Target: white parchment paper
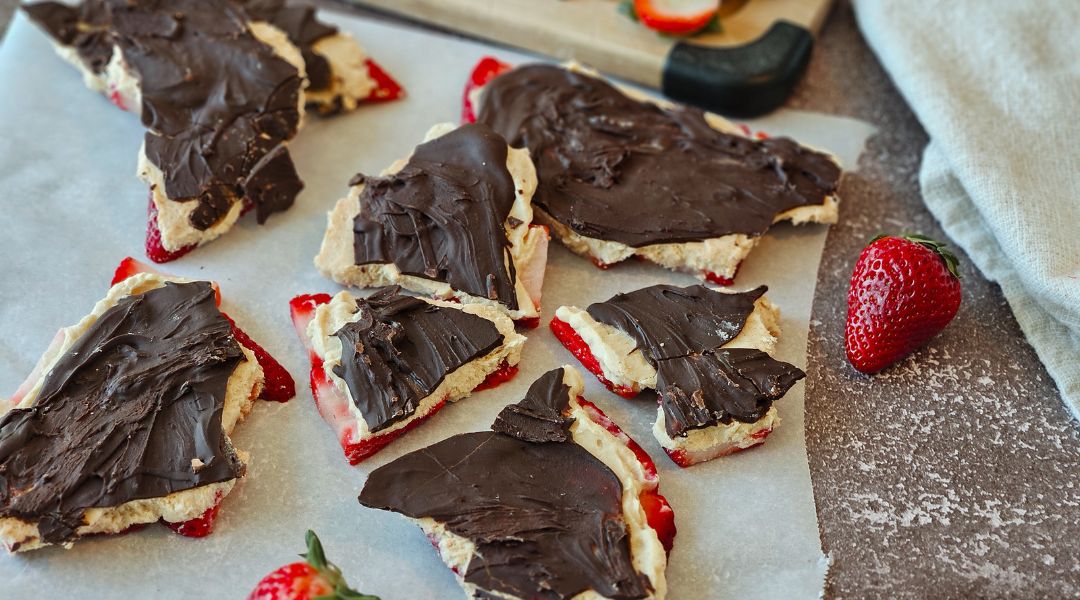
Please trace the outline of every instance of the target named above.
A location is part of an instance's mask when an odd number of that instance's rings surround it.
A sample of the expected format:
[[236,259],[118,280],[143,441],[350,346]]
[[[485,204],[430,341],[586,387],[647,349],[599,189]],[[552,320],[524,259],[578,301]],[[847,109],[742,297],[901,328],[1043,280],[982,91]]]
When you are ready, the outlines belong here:
[[[329,554],[357,588],[390,599],[454,598],[463,596],[422,533],[397,515],[363,508],[355,500],[369,471],[399,456],[459,432],[485,430],[502,406],[520,399],[531,382],[546,370],[574,361],[545,327],[529,332],[520,375],[508,384],[460,402],[358,467],[348,466],[330,429],[320,420],[306,386],[308,363],[289,321],[287,301],[296,294],[340,289],[317,274],[311,263],[320,243],[326,212],[346,190],[346,182],[355,172],[376,173],[411,150],[433,123],[458,119],[462,86],[474,62],[487,53],[520,63],[530,57],[416,29],[327,15],[360,39],[372,55],[407,87],[409,98],[328,120],[313,117],[291,148],[307,186],[294,208],[259,227],[250,217],[222,239],[164,267],[169,273],[220,281],[226,311],[291,371],[301,392],[287,405],[261,403],[233,437],[252,457],[249,475],[226,500],[214,534],[202,540],[185,539],[157,525],[131,535],[82,541],[71,550],[56,548],[0,558],[0,598],[58,597],[65,593],[84,598],[243,598],[265,573],[296,558],[308,527],[320,533]],[[143,257],[147,189],[133,176],[142,129],[137,120],[84,88],[78,74],[53,54],[44,35],[19,15],[0,50],[0,314],[0,390],[10,395],[30,370],[58,328],[77,322],[105,292],[115,266],[125,256]],[[679,531],[667,573],[671,598],[816,598],[824,571],[803,437],[803,384],[796,385],[778,404],[783,423],[762,448],[683,470],[670,463],[650,434],[656,406],[651,394],[630,402],[612,395],[587,375],[587,394],[654,457],[661,473],[661,489],[673,506]],[[765,282],[783,313],[779,358],[804,367],[810,305],[826,227],[778,226],[767,236],[741,269],[736,286],[745,290]],[[553,244],[544,289],[544,325],[559,304],[586,305],[654,282],[690,285],[695,279],[631,261],[605,273]],[[773,134],[786,134],[832,152],[851,168],[872,129],[859,121],[806,113],[782,112],[750,125]]]

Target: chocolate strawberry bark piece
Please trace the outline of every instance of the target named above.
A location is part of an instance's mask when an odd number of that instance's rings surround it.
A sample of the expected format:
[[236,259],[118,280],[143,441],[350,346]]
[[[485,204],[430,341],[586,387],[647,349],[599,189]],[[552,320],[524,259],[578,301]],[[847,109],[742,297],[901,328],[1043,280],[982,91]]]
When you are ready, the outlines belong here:
[[366,54],[364,50],[351,35],[317,18],[315,8],[307,5],[290,4],[282,0],[237,0],[253,20],[269,23],[286,34],[290,42],[299,49],[303,57],[308,85],[304,92],[307,108],[324,115],[353,110],[363,103],[396,99],[403,95],[401,87],[384,73]]
[[262,391],[265,377],[254,352],[244,347],[232,322],[217,308],[217,294],[211,282],[176,279],[143,270],[128,260],[117,270],[117,282],[90,315],[60,333],[0,420],[0,471],[5,475],[0,490],[0,539],[12,553],[52,544],[69,544],[86,535],[123,532],[160,519],[186,535],[208,534],[219,504],[245,472],[245,455],[234,447],[228,435]]
[[740,293],[724,293],[701,286],[680,287],[656,285],[614,297],[583,310],[569,306],[560,307],[550,326],[558,339],[612,391],[630,398],[646,388],[657,389],[659,405],[654,435],[675,463],[685,466],[760,445],[780,421],[772,404],[805,375],[798,368],[770,357],[779,336],[779,311],[764,297],[766,287]]
[[782,137],[756,141],[717,115],[631,95],[578,66],[524,65],[510,70],[489,58],[481,62],[467,86],[465,114],[492,127],[514,146],[527,148],[535,162],[539,183],[534,201],[538,221],[550,226],[555,236],[568,248],[603,267],[637,256],[675,270],[688,272],[715,283],[731,283],[740,264],[772,224],[780,221],[833,223],[837,217],[837,188],[841,172],[835,158]]
[[536,325],[540,311],[540,297],[547,252],[548,230],[532,224],[531,196],[537,181],[526,151],[509,149],[504,139],[484,125],[455,126],[445,124],[434,127],[409,158],[398,162],[380,177],[355,176],[350,194],[338,202],[328,219],[328,228],[315,263],[320,272],[339,283],[361,287],[396,285],[437,298],[498,307],[516,321]]
[[[148,217],[146,252],[155,263],[174,260],[229,231],[243,213],[253,210],[259,223],[290,207],[303,186],[285,144],[297,134],[306,101],[304,53],[319,65],[329,65],[328,81],[308,98],[320,107],[351,108],[361,101],[390,99],[401,96],[401,88],[369,59],[351,38],[317,22],[310,10],[267,2],[250,2],[252,14],[231,0],[85,0],[75,7],[49,1],[24,6],[29,16],[51,35],[60,55],[80,69],[89,87],[104,93],[115,105],[139,114],[147,129],[138,162],[138,175],[150,185],[151,204]],[[262,18],[271,19],[290,30],[286,33]]]
[[377,289],[369,298],[357,298],[345,291],[332,298],[327,295],[299,296],[290,303],[295,327],[309,350],[312,363],[311,383],[315,401],[323,418],[333,427],[350,463],[359,463],[439,411],[447,403],[465,398],[478,388],[491,387],[495,380],[505,381],[519,361],[525,338],[515,332],[511,320],[493,307],[432,301],[401,295],[398,287]]
[[669,541],[674,534],[672,511],[658,491],[658,479],[650,459],[597,408],[579,397],[583,388],[580,373],[566,366],[546,373],[531,386],[524,400],[503,409],[488,432],[460,434],[404,456],[371,473],[359,498],[364,506],[397,512],[416,521],[432,540],[443,559],[455,573],[469,597],[570,599],[587,592],[603,598],[663,598],[666,593],[665,569],[667,560],[663,538]]

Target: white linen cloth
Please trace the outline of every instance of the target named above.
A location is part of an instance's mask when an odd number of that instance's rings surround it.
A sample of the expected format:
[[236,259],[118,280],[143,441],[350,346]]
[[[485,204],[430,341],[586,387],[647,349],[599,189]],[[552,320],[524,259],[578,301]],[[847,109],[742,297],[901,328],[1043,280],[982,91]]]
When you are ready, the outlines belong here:
[[989,0],[913,1],[853,0],[861,31],[932,138],[923,157],[920,179],[924,203],[985,276],[999,284],[1028,340],[1055,381],[1069,410],[1080,420],[1080,66],[1080,2]]

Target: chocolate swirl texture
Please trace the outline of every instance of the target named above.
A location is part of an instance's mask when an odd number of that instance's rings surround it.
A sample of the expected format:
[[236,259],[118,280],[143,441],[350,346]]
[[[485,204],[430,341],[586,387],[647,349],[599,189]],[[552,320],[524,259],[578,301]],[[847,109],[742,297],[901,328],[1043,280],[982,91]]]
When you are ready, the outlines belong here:
[[236,202],[250,201],[261,224],[272,214],[289,208],[302,187],[293,162],[282,144],[296,135],[300,119],[299,102],[304,80],[296,68],[275,54],[274,49],[255,38],[249,28],[249,18],[239,6],[227,0],[88,0],[75,8],[52,2],[28,5],[25,10],[62,44],[74,46],[90,69],[100,74],[117,47],[127,67],[139,81],[142,102],[141,119],[148,130],[143,138],[147,159],[163,173],[166,196],[173,201],[198,202],[188,221],[197,230],[207,230],[225,216]]
[[666,285],[656,285],[618,295],[605,302],[590,305],[586,310],[594,319],[624,332],[635,340],[637,347],[657,370],[657,387],[665,417],[665,428],[669,436],[685,436],[690,430],[738,421],[752,423],[760,419],[791,386],[806,375],[799,369],[757,350],[722,347],[740,335],[757,301],[768,289],[764,286],[746,292],[730,294],[717,292],[699,285],[682,288]]
[[467,125],[416,147],[406,166],[396,173],[378,178],[359,175],[350,184],[365,184],[360,199],[360,211],[354,222],[354,250],[356,264],[393,263],[405,274],[448,283],[454,289],[476,296],[498,301],[512,310],[517,310],[516,274],[504,225],[516,199],[515,183],[507,167],[508,148],[504,139],[484,125]]
[[[479,587],[478,597],[495,597],[489,592],[523,598],[568,599],[591,589],[603,597],[627,600],[646,597],[652,589],[647,578],[633,570],[627,526],[622,516],[622,485],[615,473],[572,439],[531,441],[531,432],[518,437],[500,432],[477,432],[458,435],[406,455],[372,472],[359,497],[362,506],[394,511],[412,518],[432,518],[452,533],[476,543],[476,550],[462,575],[465,582]],[[565,410],[570,400],[559,368],[536,381],[514,414],[520,414],[540,408]]]
[[341,362],[333,367],[332,372],[346,383],[353,401],[372,432],[377,432],[414,414],[422,400],[434,392],[448,374],[476,359],[487,355],[503,343],[503,336],[491,321],[458,309],[435,306],[417,298],[400,295],[397,286],[378,289],[367,299],[356,299],[359,318],[344,325],[335,334],[342,346]]
[[512,146],[528,148],[535,162],[539,183],[533,204],[579,235],[639,247],[655,244],[692,242],[731,234],[762,235],[780,213],[802,206],[820,205],[836,191],[841,170],[827,155],[804,147],[785,137],[759,141],[718,131],[707,124],[702,111],[691,108],[663,109],[651,103],[634,100],[597,77],[549,65],[525,65],[500,76],[484,87],[478,119],[504,136]]
[[570,389],[564,382],[564,371],[560,368],[549,372],[533,383],[524,399],[516,404],[506,406],[498,415],[492,426],[493,431],[506,434],[530,442],[565,442],[573,439],[569,429],[574,419],[563,415],[568,406]]
[[[164,287],[125,297],[102,314],[46,374],[39,396],[31,407],[11,410],[0,419],[0,515],[38,524],[44,542],[60,543],[73,539],[87,509],[115,507],[134,500],[163,497],[173,493],[242,477],[245,468],[222,431],[221,419],[228,381],[237,365],[246,359],[227,320],[216,307],[214,290],[208,282],[165,283]],[[193,470],[193,459],[199,459],[204,466]]]

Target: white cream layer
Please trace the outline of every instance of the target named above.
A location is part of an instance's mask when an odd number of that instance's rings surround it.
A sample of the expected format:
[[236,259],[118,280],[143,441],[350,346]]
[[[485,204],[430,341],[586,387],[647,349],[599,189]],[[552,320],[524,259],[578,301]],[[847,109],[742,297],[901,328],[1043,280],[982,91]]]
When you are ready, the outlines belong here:
[[[196,519],[231,491],[236,479],[173,493],[164,497],[131,501],[115,507],[101,507],[87,510],[84,516],[84,525],[75,531],[78,536],[102,533],[117,533],[139,524],[151,523],[161,520],[176,523]],[[12,408],[27,408],[33,405],[41,391],[46,376],[101,316],[126,296],[141,294],[164,286],[166,282],[186,283],[192,280],[153,273],[140,273],[112,286],[104,298],[96,303],[92,311],[75,325],[62,328],[35,368],[36,378],[24,384],[25,393]],[[237,365],[227,384],[222,420],[227,445],[233,446],[227,435],[249,413],[263,386],[263,372],[252,352],[241,344],[246,360]],[[0,518],[0,539],[9,550],[20,552],[43,547],[37,524],[14,518]],[[237,450],[242,462],[248,462],[247,453]]]
[[360,102],[370,97],[377,86],[376,82],[370,78],[366,61],[368,57],[358,42],[349,33],[339,32],[337,34],[320,39],[313,44],[312,51],[326,59],[331,67],[331,86],[325,90],[307,90],[307,102],[315,104],[318,112],[332,112],[340,106],[340,110],[349,111],[356,109]]
[[[527,151],[509,148],[506,166],[515,183],[516,197],[504,226],[510,245],[509,252],[517,275],[515,287],[519,309],[511,311],[497,301],[455,290],[447,283],[405,274],[393,263],[355,264],[353,221],[360,211],[360,198],[365,185],[352,186],[347,197],[340,199],[328,216],[328,226],[319,252],[314,261],[316,268],[325,276],[341,284],[358,287],[377,287],[387,285],[399,285],[406,289],[439,299],[455,299],[465,304],[478,304],[500,308],[515,320],[538,317],[544,264],[546,264],[548,235],[543,229],[529,226],[534,216],[531,200],[537,184],[535,170]],[[457,129],[452,123],[442,123],[431,128],[423,141],[428,142]],[[409,162],[407,157],[397,161],[380,174],[385,177],[399,171]]]
[[[634,452],[622,441],[590,418],[586,408],[577,401],[584,388],[581,373],[573,366],[564,366],[564,382],[570,389],[570,416],[575,419],[570,428],[574,443],[579,444],[614,472],[622,483],[623,515],[629,535],[631,558],[635,570],[648,578],[653,588],[653,593],[646,598],[661,600],[666,596],[666,573],[667,555],[655,530],[649,527],[645,510],[639,499],[641,492],[655,489],[658,483],[656,479],[647,477]],[[436,544],[443,561],[458,574],[458,580],[468,598],[473,598],[478,587],[464,581],[462,576],[476,552],[476,547],[473,542],[450,532],[442,525],[430,518],[412,519]],[[574,596],[574,600],[603,600],[604,596],[590,590]],[[515,596],[487,592],[509,600],[520,600]]]
[[421,298],[425,302],[438,306],[464,311],[492,322],[503,336],[502,344],[485,356],[472,361],[448,374],[433,392],[421,400],[413,414],[373,434],[351,395],[351,391],[345,381],[333,373],[333,368],[341,363],[343,345],[334,334],[347,323],[356,321],[362,317],[357,310],[356,298],[345,290],[335,295],[330,302],[319,306],[307,328],[313,351],[323,360],[323,367],[327,377],[348,404],[348,410],[355,425],[353,443],[394,432],[427,415],[444,399],[452,403],[467,397],[490,374],[498,370],[504,361],[511,366],[518,365],[526,338],[515,331],[513,323],[504,313],[491,307],[477,304],[467,305]]

